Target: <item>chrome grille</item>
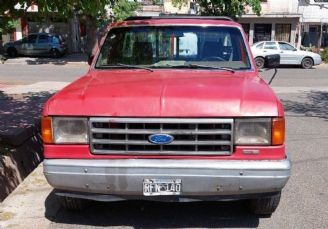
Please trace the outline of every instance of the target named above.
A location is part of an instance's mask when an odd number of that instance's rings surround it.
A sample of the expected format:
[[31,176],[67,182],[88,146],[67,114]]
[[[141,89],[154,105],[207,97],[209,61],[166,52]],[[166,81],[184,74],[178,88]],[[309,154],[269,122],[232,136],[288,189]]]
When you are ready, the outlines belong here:
[[[212,119],[196,118],[198,119],[180,118],[90,118],[90,147],[93,154],[121,154],[144,155],[230,155],[233,150],[233,119]],[[169,134],[174,137],[174,141],[165,145],[157,145],[148,141],[148,137],[154,134]]]

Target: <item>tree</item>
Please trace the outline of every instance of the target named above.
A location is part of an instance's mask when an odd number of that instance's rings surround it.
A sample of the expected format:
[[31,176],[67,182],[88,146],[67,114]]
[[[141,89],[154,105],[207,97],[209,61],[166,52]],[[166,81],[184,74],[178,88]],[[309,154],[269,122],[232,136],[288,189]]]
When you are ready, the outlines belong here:
[[48,18],[55,16],[58,18],[68,18],[71,25],[71,29],[73,41],[72,52],[79,52],[81,49],[81,43],[79,29],[79,18],[86,19],[89,30],[88,31],[88,37],[86,47],[88,53],[98,38],[95,36],[97,28],[107,24],[113,18],[109,18],[108,8],[112,8],[114,13],[114,20],[123,20],[127,17],[133,15],[135,10],[138,8],[138,4],[136,0],[59,0],[0,0],[0,33],[4,34],[12,31],[12,29],[16,27],[15,20],[21,17],[25,17],[29,7],[33,5],[38,5],[38,13],[36,17],[42,22],[42,21],[46,22]]
[[107,9],[112,6],[114,13],[118,15],[117,19],[122,20],[127,16],[131,16],[138,7],[137,1],[123,0],[50,0],[52,1],[46,0],[0,0],[0,29],[3,30],[3,33],[12,29],[12,25],[14,20],[25,16],[28,8],[33,5],[38,5],[38,12],[40,17],[45,19],[49,16],[56,14],[57,17],[69,18],[74,14],[87,16],[97,22],[106,19],[107,13]]
[[[261,1],[259,0],[196,0],[196,3],[198,3],[200,7],[201,15],[212,16],[228,16],[235,19],[239,18],[241,15],[245,13],[245,8],[246,6],[250,6],[252,8],[253,12],[257,14],[259,16],[261,12]],[[179,7],[186,3],[186,0],[173,0],[173,4]]]
[[138,2],[126,0],[117,0],[113,7],[113,11],[115,18],[114,16],[115,21],[122,21],[128,17],[132,16],[135,14],[134,12],[139,9],[139,5]]

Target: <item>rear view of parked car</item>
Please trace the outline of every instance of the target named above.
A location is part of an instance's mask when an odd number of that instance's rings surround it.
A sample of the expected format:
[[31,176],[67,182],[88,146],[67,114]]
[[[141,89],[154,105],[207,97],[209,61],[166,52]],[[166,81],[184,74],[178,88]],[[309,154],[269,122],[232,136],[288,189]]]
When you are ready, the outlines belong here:
[[265,56],[273,54],[279,54],[281,58],[279,63],[282,65],[298,65],[306,69],[312,68],[312,66],[321,64],[321,55],[311,52],[299,50],[290,44],[286,42],[278,41],[279,42],[273,41],[264,41],[253,44],[252,48],[253,55],[255,59],[256,65],[259,69],[264,67],[264,61]]
[[31,34],[28,36],[14,42],[5,43],[4,48],[5,50],[10,57],[15,57],[19,55],[34,56],[46,55],[55,58],[65,55],[67,51],[67,45],[63,41],[60,35],[49,34],[45,33],[40,33],[36,34]]

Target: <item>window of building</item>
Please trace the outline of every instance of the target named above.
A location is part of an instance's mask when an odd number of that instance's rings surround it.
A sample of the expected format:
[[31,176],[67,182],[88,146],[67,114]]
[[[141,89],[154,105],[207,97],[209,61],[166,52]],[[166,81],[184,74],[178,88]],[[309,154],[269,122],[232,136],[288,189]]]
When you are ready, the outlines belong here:
[[246,34],[248,39],[249,39],[250,24],[248,23],[243,23],[241,24],[243,29]]
[[318,25],[310,25],[309,28],[309,32],[320,32],[321,28],[320,27],[322,26]]
[[271,40],[271,36],[272,24],[255,24],[254,27],[254,34],[253,43],[255,43],[261,41],[269,41]]
[[276,24],[275,29],[275,40],[280,41],[290,42],[291,28],[291,24]]

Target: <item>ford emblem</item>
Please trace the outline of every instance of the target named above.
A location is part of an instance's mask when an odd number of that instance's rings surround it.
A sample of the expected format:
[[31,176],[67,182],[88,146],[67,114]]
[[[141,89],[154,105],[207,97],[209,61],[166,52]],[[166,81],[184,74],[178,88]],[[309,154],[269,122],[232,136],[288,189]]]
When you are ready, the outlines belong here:
[[166,134],[153,134],[148,137],[149,141],[150,142],[157,145],[163,145],[171,143],[174,139],[174,137],[170,135]]

